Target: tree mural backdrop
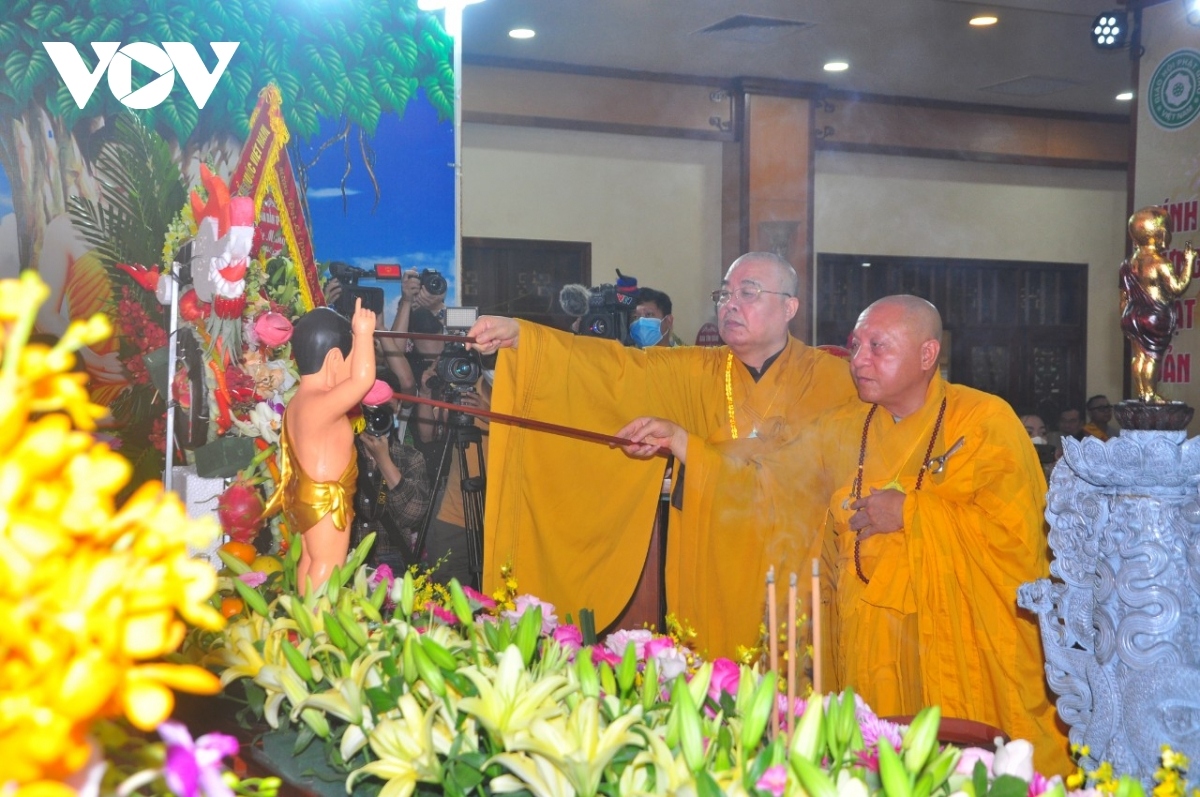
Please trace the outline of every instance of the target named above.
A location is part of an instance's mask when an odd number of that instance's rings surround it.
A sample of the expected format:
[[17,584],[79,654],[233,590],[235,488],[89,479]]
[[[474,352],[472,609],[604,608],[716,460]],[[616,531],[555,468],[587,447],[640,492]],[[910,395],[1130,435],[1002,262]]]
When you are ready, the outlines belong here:
[[[181,0],[8,0],[0,14],[0,162],[11,189],[12,212],[0,224],[0,273],[30,268],[39,269],[54,293],[37,320],[41,331],[60,335],[70,320],[100,312],[116,313],[120,289],[134,287],[129,275],[114,269],[87,244],[71,220],[72,196],[98,205],[127,205],[128,175],[104,174],[113,167],[102,155],[119,134],[118,115],[131,113],[101,79],[83,108],[78,107],[42,42],[71,42],[90,71],[98,66],[91,42],[191,43],[210,72],[218,62],[209,42],[240,43],[202,110],[179,79],[163,101],[151,109],[134,111],[144,127],[163,139],[188,186],[196,183],[200,161],[227,177],[237,160],[259,90],[272,82],[282,93],[284,117],[294,143],[323,158],[344,158],[345,169],[365,170],[375,193],[387,191],[401,180],[376,179],[372,138],[385,115],[403,116],[408,103],[422,93],[443,121],[453,116],[452,42],[436,16],[417,10],[416,0],[228,0],[218,3]],[[118,356],[118,340],[83,352],[98,395],[113,402],[128,384],[128,373]],[[154,229],[180,209],[175,206],[124,232],[132,237],[145,233],[145,251],[160,252],[166,229]],[[159,76],[134,61],[132,78],[135,89]],[[304,158],[293,156],[303,182]],[[162,195],[177,196],[178,186]]]

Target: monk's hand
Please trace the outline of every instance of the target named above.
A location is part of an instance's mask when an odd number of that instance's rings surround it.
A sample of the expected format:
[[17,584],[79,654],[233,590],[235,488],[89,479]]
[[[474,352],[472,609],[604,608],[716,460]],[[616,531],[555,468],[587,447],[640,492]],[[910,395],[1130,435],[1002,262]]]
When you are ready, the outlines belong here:
[[869,494],[850,503],[849,508],[855,511],[850,520],[850,528],[857,533],[858,539],[864,539],[879,534],[901,531],[903,527],[903,508],[906,495],[901,491],[893,489],[879,490],[871,487]]
[[362,307],[362,300],[359,296],[355,302],[355,311],[351,321],[353,334],[356,336],[364,335],[369,336],[373,336],[376,324],[376,314],[369,309]]
[[669,450],[681,463],[686,462],[688,436],[686,430],[676,424],[661,418],[649,417],[640,417],[632,421],[616,433],[616,437],[630,441],[631,445],[622,446],[622,450],[630,457],[640,459],[648,459]]
[[515,319],[497,316],[481,316],[469,330],[468,337],[473,338],[475,342],[467,346],[486,355],[494,352],[501,348],[517,348],[519,336],[519,325]]

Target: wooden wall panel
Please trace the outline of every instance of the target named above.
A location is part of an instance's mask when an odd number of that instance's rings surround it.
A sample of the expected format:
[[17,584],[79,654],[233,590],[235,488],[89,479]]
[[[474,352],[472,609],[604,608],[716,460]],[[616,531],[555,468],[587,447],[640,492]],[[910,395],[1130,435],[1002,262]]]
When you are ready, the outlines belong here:
[[[467,65],[464,69],[463,90],[463,111],[465,121],[564,127],[730,140],[731,103],[728,93],[718,84],[672,82],[548,71]],[[721,128],[710,121],[714,116],[721,122]]]
[[888,153],[904,153],[972,160],[990,160],[1099,168],[1125,168],[1128,157],[1129,124],[1118,121],[1079,119],[939,107],[909,103],[832,99],[819,104],[814,123],[824,132],[819,148]]
[[813,166],[812,159],[813,129],[811,100],[803,98],[751,95],[745,98],[745,140],[748,177],[746,184],[747,193],[749,250],[776,252],[794,265],[800,281],[800,310],[793,322],[793,333],[802,338],[808,338],[811,276]]

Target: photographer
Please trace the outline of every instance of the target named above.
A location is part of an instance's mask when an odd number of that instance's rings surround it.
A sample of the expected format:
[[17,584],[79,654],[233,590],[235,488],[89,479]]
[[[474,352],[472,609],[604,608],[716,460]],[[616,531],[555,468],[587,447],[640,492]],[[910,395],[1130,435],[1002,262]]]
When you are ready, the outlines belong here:
[[[357,545],[370,531],[377,534],[370,556],[373,565],[387,564],[397,574],[405,569],[431,500],[431,489],[423,455],[413,447],[401,443],[394,426],[398,403],[394,398],[378,406],[363,405],[365,428],[355,439],[359,468],[355,518],[351,543]],[[399,391],[399,381],[392,372],[380,369],[376,376],[395,391]]]
[[[422,272],[410,268],[403,274],[402,293],[391,328],[392,332],[443,333],[443,327],[437,316],[438,311],[444,311],[446,281],[438,272],[428,269]],[[399,378],[402,393],[412,394],[429,362],[440,354],[443,344],[439,341],[408,341],[392,338],[380,339],[383,357],[389,369]]]
[[[424,453],[430,479],[434,484],[435,516],[430,519],[426,543],[426,561],[431,564],[445,558],[434,574],[434,579],[444,584],[454,577],[464,584],[477,585],[477,575],[471,572],[463,478],[464,464],[470,480],[484,476],[478,454],[469,452],[465,457],[451,436],[462,431],[460,427],[465,423],[468,432],[479,431],[479,452],[485,462],[487,454],[487,421],[453,413],[444,409],[421,404],[414,410],[414,444]],[[469,383],[444,379],[438,371],[461,371],[457,366],[476,361],[474,354],[455,344],[430,342],[446,349],[431,362],[421,375],[417,395],[442,400],[468,408],[490,409],[490,381],[478,378],[480,371],[477,365],[466,369]],[[441,479],[436,478],[441,464]]]

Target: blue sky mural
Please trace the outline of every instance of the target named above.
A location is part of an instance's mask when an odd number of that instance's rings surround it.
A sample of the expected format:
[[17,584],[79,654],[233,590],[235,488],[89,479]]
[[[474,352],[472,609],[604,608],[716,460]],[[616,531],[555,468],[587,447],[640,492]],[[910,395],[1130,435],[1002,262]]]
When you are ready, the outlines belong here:
[[[451,120],[439,121],[435,110],[421,93],[410,100],[402,120],[394,114],[383,114],[373,140],[376,178],[380,188],[379,205],[373,209],[375,194],[355,133],[351,132],[348,147],[339,142],[325,150],[315,164],[311,163],[319,144],[337,135],[341,123],[322,119],[320,132],[311,142],[293,146],[294,160],[308,164],[307,201],[312,220],[312,232],[316,257],[321,264],[337,259],[371,271],[376,263],[397,263],[406,268],[435,268],[449,280],[449,298],[452,303],[458,291],[454,279],[454,134]],[[377,282],[364,278],[359,284],[383,286],[387,299],[385,321],[390,324],[399,294],[399,282]],[[348,160],[349,168],[344,203],[341,184]]]

